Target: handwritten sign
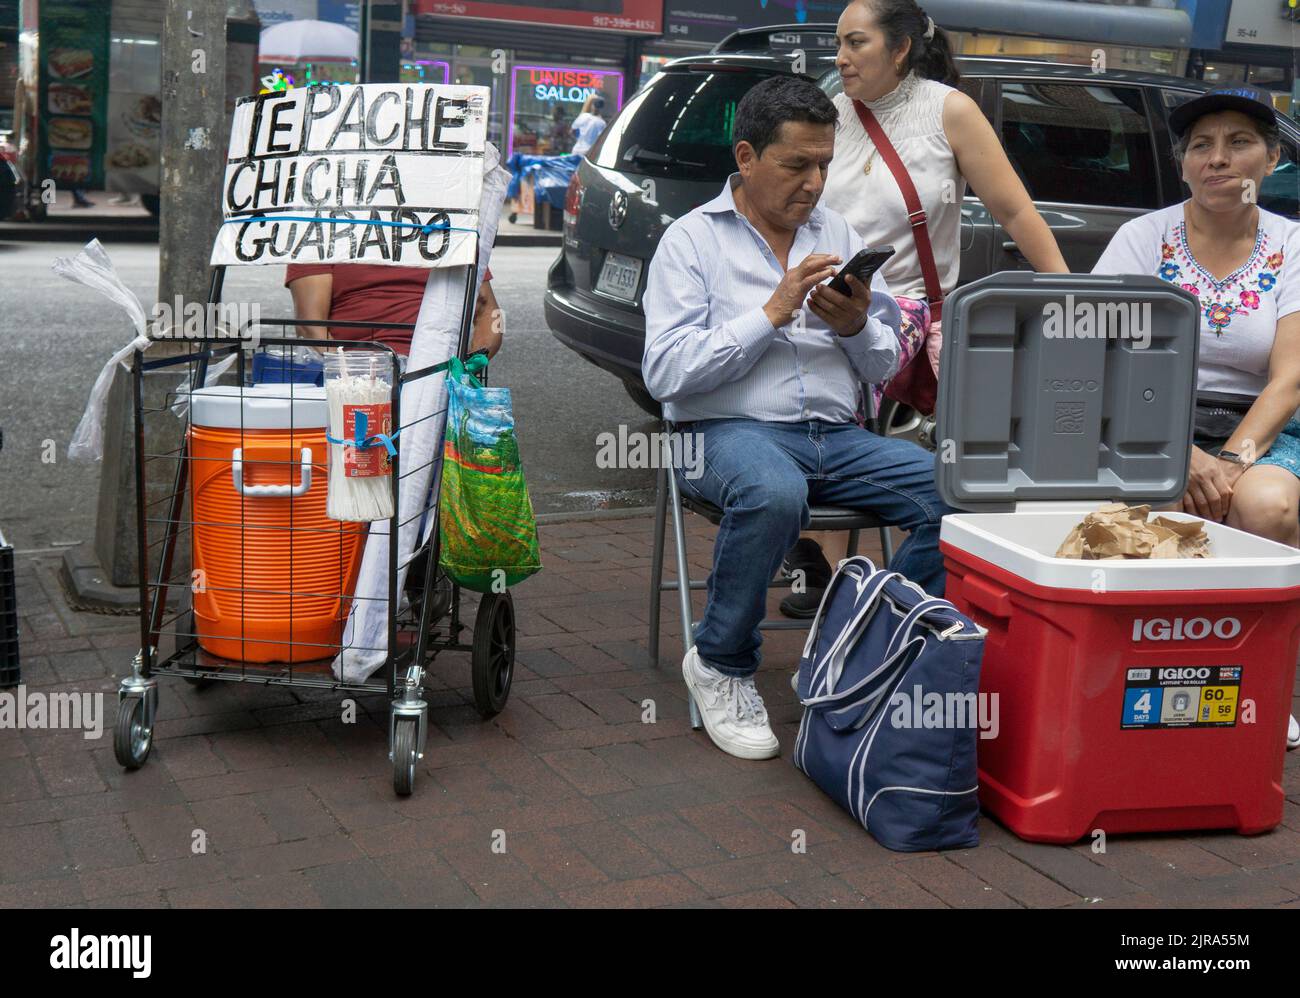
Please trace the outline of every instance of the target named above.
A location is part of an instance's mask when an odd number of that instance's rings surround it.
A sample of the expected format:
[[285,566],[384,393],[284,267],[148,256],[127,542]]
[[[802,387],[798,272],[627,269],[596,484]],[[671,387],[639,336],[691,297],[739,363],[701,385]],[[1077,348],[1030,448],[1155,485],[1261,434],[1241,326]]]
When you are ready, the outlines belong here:
[[212,264],[360,263],[430,268],[473,264],[490,92],[486,87],[425,84],[366,84],[362,85],[319,85],[243,98],[236,107],[222,193],[224,220],[212,253]]

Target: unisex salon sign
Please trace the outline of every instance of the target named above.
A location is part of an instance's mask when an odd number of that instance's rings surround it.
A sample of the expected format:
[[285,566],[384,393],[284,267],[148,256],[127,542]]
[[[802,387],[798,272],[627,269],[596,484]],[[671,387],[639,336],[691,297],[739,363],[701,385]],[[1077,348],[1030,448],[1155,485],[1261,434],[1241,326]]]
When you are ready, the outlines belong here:
[[490,92],[486,87],[421,84],[367,84],[363,85],[321,85],[241,99],[236,108],[222,194],[224,219],[210,262],[228,265],[355,262],[427,268],[473,264]]

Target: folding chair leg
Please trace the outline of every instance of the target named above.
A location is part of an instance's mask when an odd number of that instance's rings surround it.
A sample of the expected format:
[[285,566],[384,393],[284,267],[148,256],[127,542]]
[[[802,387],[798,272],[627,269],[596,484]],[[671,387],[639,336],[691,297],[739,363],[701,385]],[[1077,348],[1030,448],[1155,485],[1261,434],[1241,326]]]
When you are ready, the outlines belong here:
[[651,574],[649,620],[649,659],[652,667],[657,666],[659,658],[659,645],[664,555],[668,493],[666,477],[669,473],[666,469],[659,469],[656,481],[656,499]]
[[[669,501],[672,512],[677,565],[678,590],[683,630],[684,654],[689,652],[694,643],[694,627],[691,601],[690,578],[680,494],[675,476],[669,471],[666,476],[669,489]],[[692,694],[688,691],[688,705],[691,727],[697,731],[703,727],[699,711]]]
[[846,552],[848,557],[853,557],[857,555],[859,551],[860,541],[860,531],[856,529],[849,531],[849,535],[847,543]]
[[894,547],[891,528],[887,526],[881,526],[879,530],[881,538],[883,562],[882,568],[888,568],[894,559]]

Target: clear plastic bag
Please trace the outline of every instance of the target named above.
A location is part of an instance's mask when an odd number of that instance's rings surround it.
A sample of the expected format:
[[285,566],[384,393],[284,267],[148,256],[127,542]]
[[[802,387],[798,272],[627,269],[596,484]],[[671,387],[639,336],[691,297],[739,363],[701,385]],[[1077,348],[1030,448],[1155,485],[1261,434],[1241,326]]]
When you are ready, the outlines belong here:
[[[141,301],[119,278],[103,245],[96,239],[87,244],[75,257],[58,257],[51,267],[57,275],[95,290],[124,309],[136,330],[135,339],[110,357],[96,378],[82,416],[69,442],[68,455],[71,460],[102,461],[105,412],[117,365],[128,370],[132,352],[146,350],[152,341],[147,332],[146,317]],[[176,398],[170,408],[179,419],[186,418],[192,387],[188,375],[178,385],[175,391]],[[232,367],[238,355],[232,354],[209,367],[203,385],[211,386]]]
[[97,291],[124,309],[136,330],[136,338],[111,357],[100,372],[92,388],[86,407],[69,443],[68,455],[71,460],[100,461],[103,453],[103,426],[106,406],[116,368],[119,364],[126,366],[132,352],[146,350],[151,342],[146,331],[146,317],[139,299],[119,278],[102,244],[96,239],[87,244],[75,257],[56,257],[52,268],[57,275]]
[[[175,390],[175,400],[170,407],[176,418],[183,420],[187,418],[190,401],[193,392],[198,386],[193,384],[193,379],[187,375],[178,384]],[[239,357],[238,353],[232,353],[217,363],[209,365],[202,387],[212,387],[228,371],[232,368]],[[197,378],[197,369],[194,374]]]

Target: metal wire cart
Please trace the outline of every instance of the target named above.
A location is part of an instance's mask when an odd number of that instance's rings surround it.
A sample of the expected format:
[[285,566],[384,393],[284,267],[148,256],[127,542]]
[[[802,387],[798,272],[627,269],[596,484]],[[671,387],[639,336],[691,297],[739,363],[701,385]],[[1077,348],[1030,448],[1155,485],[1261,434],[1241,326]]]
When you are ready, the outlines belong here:
[[[399,356],[385,344],[352,340],[306,341],[289,336],[297,319],[261,319],[256,339],[243,327],[235,338],[205,324],[204,338],[187,341],[175,355],[147,359],[137,351],[133,365],[141,646],[128,677],[121,682],[114,745],[117,761],[129,770],[143,766],[152,748],[160,676],[179,677],[197,686],[236,682],[334,691],[343,694],[386,694],[391,699],[389,750],[396,793],[410,795],[428,732],[428,707],[422,692],[425,671],[440,653],[453,651],[470,653],[474,704],[483,718],[500,713],[510,692],[515,654],[515,614],[510,592],[482,594],[467,643],[458,587],[438,572],[438,484],[443,450],[440,438],[426,463],[403,462],[402,443],[416,426],[446,412],[403,412],[403,396],[424,379],[441,377],[449,364],[402,372]],[[305,344],[348,352],[364,351],[391,387],[391,432],[385,442],[391,464],[392,517],[368,525],[325,518],[329,447],[319,415],[325,405],[322,389],[291,383],[251,386],[258,353]],[[349,683],[331,669],[349,614],[367,598],[386,611],[386,641],[367,650],[383,656],[383,665],[366,680]],[[362,596],[355,587],[368,531],[387,531],[387,587],[377,596]],[[475,266],[468,269],[456,357],[466,359],[476,297]],[[428,497],[413,513],[398,502],[405,477],[430,471]],[[422,541],[408,560],[399,551],[399,530],[415,521]],[[413,328],[403,324],[313,321],[312,325],[388,330]],[[257,416],[259,406],[277,411],[288,421],[268,428]],[[225,268],[215,268],[208,301],[220,303]],[[197,407],[226,417],[195,419]]]

